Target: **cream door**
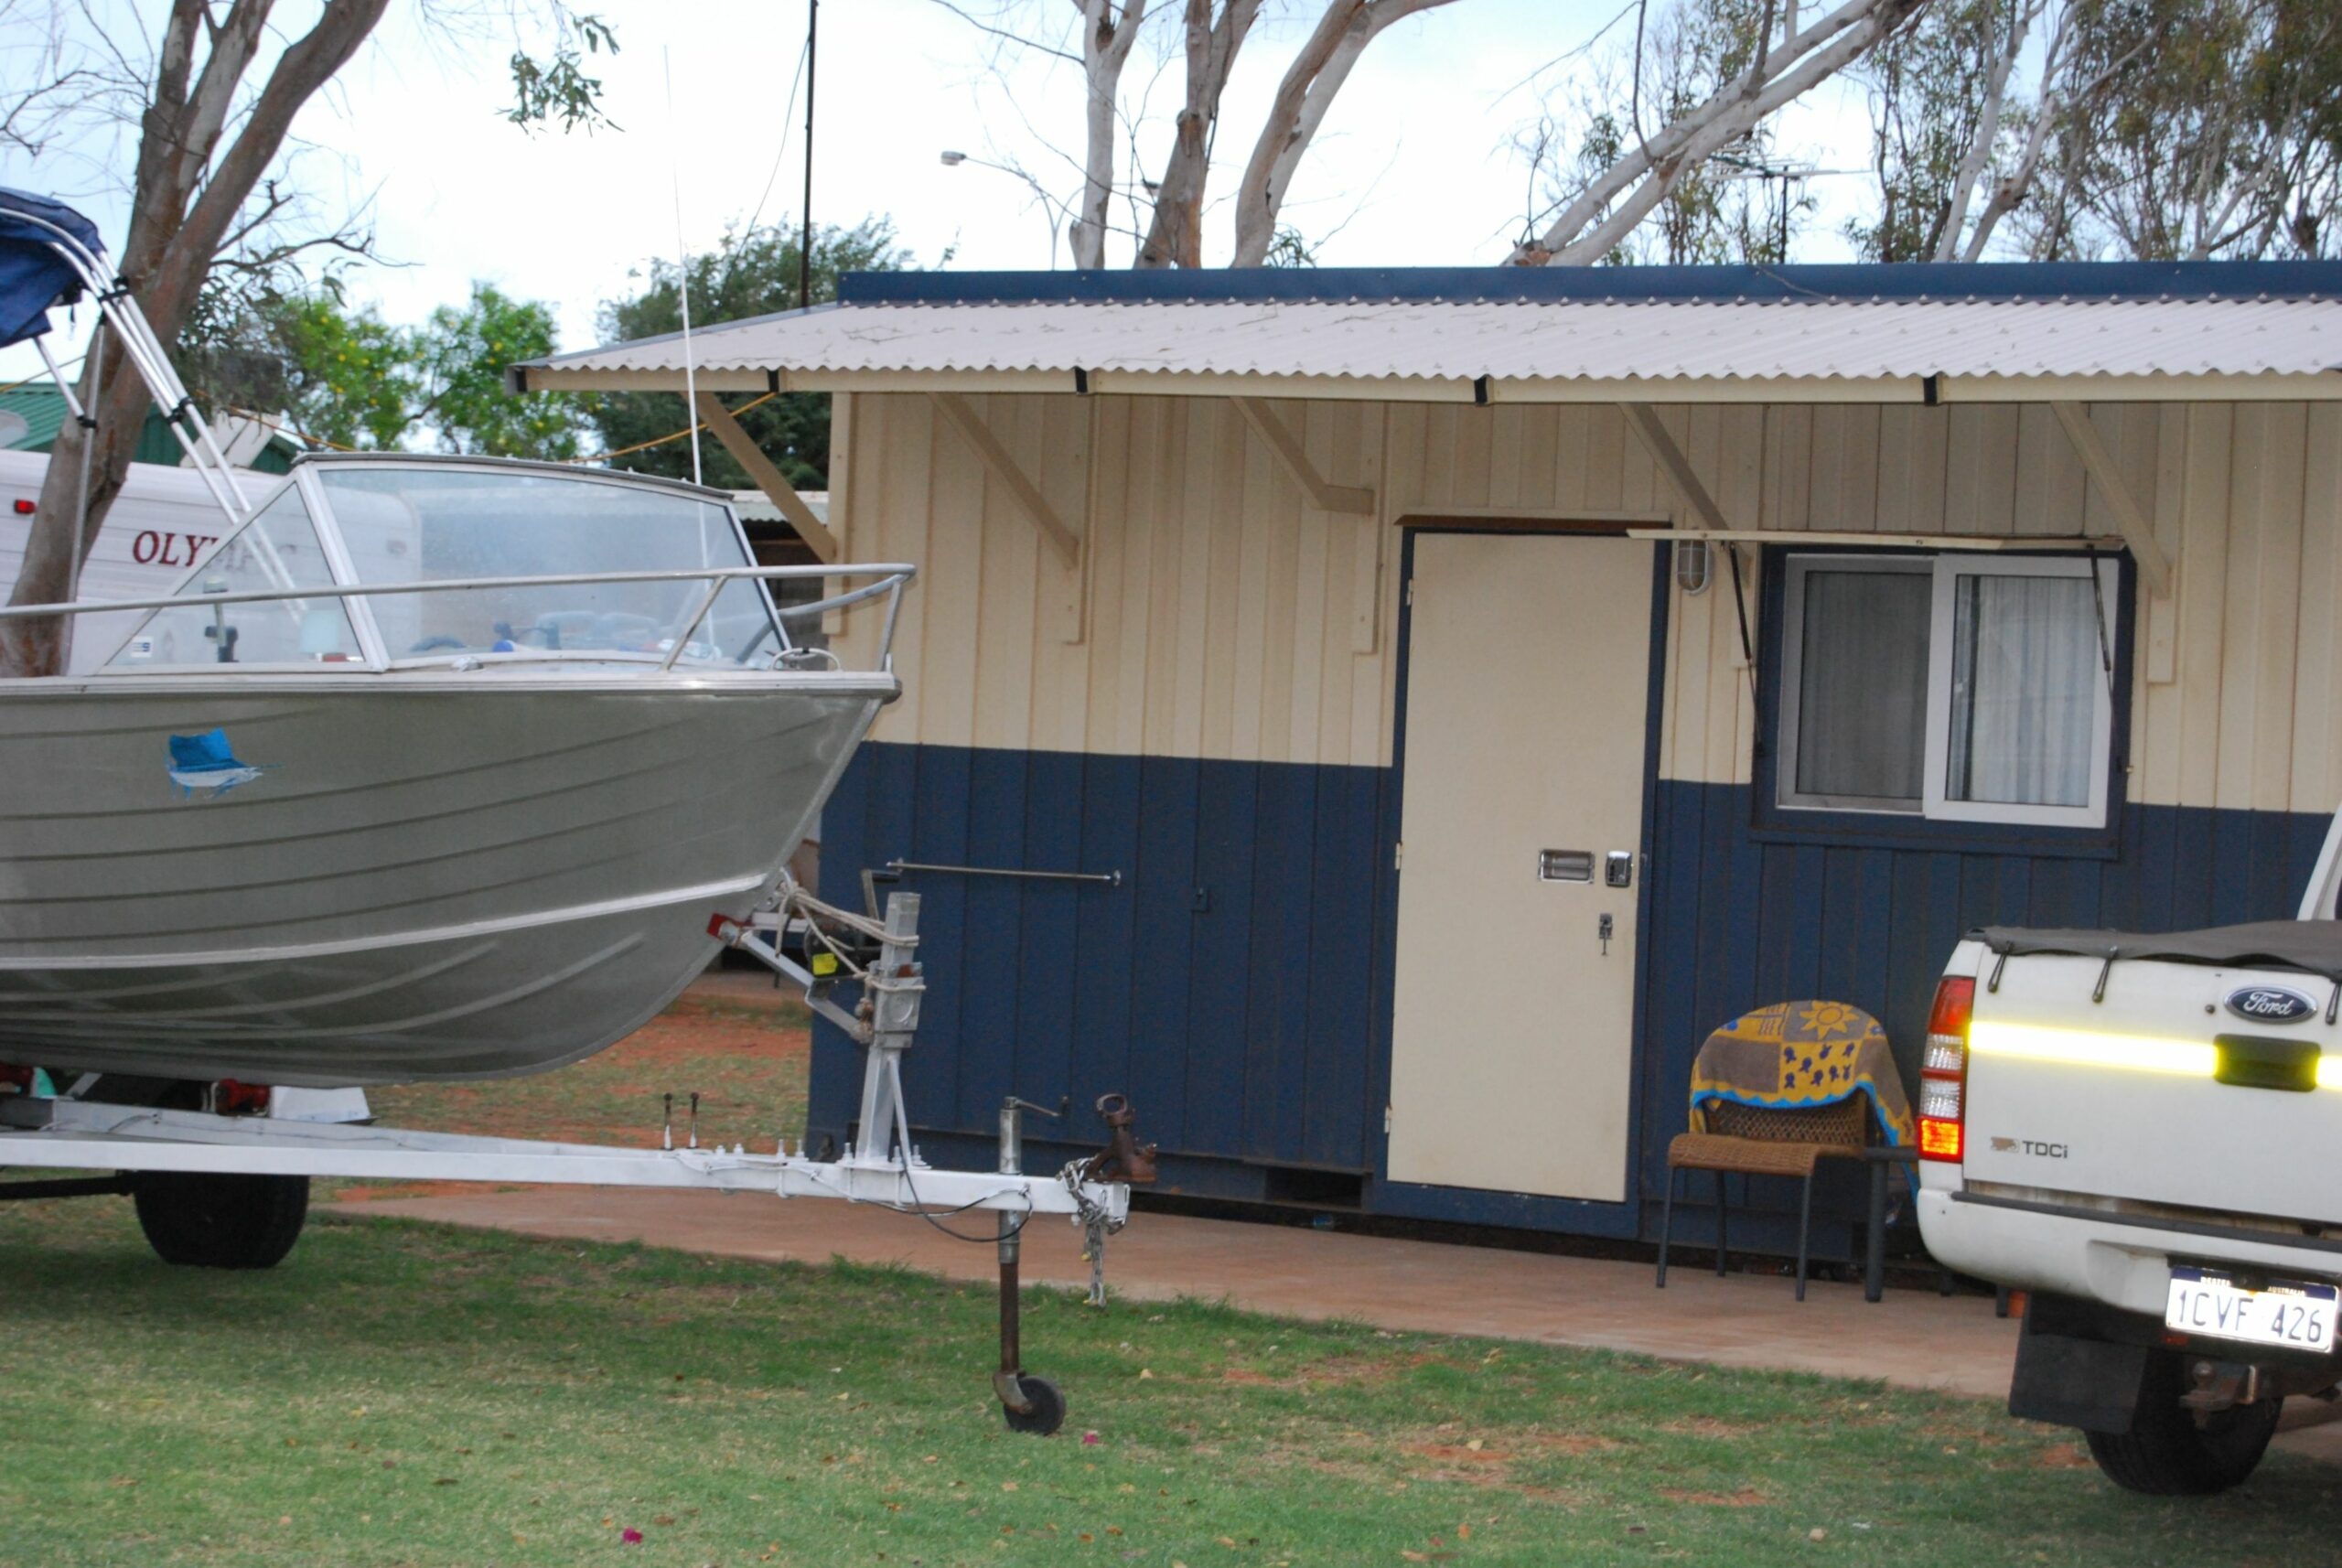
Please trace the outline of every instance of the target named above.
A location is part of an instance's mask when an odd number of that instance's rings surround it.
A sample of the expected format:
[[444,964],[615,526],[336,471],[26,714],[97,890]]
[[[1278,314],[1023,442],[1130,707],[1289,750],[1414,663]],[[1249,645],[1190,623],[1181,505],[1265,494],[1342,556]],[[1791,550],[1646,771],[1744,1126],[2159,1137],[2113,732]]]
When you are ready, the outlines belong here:
[[1396,1181],[1613,1201],[1625,1197],[1654,544],[1606,537],[1424,532],[1414,541],[1403,748],[1403,791],[1388,1173]]

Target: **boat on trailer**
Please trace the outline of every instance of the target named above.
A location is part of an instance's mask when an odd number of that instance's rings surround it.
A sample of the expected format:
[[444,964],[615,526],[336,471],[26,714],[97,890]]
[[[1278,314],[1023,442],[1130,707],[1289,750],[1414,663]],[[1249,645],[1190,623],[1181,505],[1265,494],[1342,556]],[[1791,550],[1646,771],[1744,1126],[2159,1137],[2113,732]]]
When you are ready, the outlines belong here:
[[[0,1061],[184,1079],[337,1086],[507,1075],[551,1068],[604,1048],[662,1010],[718,950],[710,918],[744,919],[776,889],[789,858],[882,705],[900,693],[883,650],[876,667],[852,671],[791,632],[862,602],[893,616],[910,567],[757,567],[725,493],[666,480],[546,464],[415,456],[309,456],[221,537],[90,673],[0,682]],[[763,581],[811,575],[844,578],[848,589],[780,615]]]
[[[389,454],[306,456],[265,494],[247,495],[121,280],[107,276],[88,220],[56,203],[0,189],[0,343],[33,341],[78,420],[90,420],[42,340],[49,305],[87,290],[225,519],[174,592],[150,598],[7,606],[0,618],[108,628],[108,646],[58,674],[0,682],[0,1166],[113,1174],[0,1181],[0,1199],[128,1192],[149,1240],[168,1263],[263,1269],[282,1261],[303,1227],[310,1176],[579,1183],[841,1198],[900,1210],[998,1250],[1002,1293],[997,1397],[1011,1428],[1046,1435],[1064,1422],[1063,1395],[1022,1368],[1017,1284],[1022,1229],[1043,1213],[1080,1224],[1101,1301],[1103,1248],[1154,1164],[1120,1095],[1099,1101],[1109,1145],[1051,1174],[1022,1171],[1019,1100],[1004,1101],[996,1172],[935,1170],[913,1145],[900,1079],[924,995],[914,894],[859,911],[826,904],[790,880],[785,865],[882,706],[900,693],[888,652],[911,566],[757,566],[727,494],[664,479],[546,463]],[[661,1012],[725,945],[763,961],[864,1050],[864,1098],[853,1144],[834,1156],[683,1144],[628,1149],[402,1130],[368,1121],[360,1085],[532,1073],[592,1055]],[[875,664],[849,670],[820,640],[825,617],[883,613]],[[808,576],[833,591],[779,608],[768,584]],[[950,1216],[993,1213],[994,1237],[959,1233]],[[800,947],[761,940],[768,921]]]

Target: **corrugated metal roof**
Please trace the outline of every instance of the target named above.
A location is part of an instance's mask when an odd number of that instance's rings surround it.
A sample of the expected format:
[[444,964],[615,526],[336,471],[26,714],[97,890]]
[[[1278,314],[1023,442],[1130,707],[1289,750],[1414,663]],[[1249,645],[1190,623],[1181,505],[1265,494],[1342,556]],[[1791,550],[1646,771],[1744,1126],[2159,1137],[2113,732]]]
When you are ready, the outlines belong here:
[[[2294,375],[2342,368],[2342,300],[1848,301],[1807,303],[1564,301],[1553,302],[1262,301],[846,306],[711,327],[693,336],[698,371],[826,374],[1037,371],[1422,381],[1795,381],[1928,377],[1996,378]],[[671,336],[556,357],[528,376],[531,386],[553,387],[569,371],[682,372],[682,340]]]

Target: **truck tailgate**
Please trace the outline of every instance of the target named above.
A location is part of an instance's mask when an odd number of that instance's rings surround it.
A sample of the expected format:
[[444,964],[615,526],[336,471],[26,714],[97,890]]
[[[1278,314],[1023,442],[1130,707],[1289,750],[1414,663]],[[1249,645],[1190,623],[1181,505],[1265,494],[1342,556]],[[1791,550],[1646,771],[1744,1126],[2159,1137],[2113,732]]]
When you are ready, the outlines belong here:
[[2316,1223],[2342,1223],[2342,1029],[2327,1019],[2332,983],[2318,975],[2165,961],[2124,961],[2038,953],[2000,957],[1987,950],[1980,966],[1969,1045],[1965,1176],[1971,1180]]

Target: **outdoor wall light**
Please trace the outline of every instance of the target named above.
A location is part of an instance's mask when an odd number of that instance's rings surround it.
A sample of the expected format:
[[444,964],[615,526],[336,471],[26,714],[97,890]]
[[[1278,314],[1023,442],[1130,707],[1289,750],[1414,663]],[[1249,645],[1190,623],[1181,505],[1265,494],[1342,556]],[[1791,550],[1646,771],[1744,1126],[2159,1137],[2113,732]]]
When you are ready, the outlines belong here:
[[1673,575],[1677,586],[1686,595],[1696,595],[1705,590],[1709,585],[1712,574],[1712,554],[1710,542],[1703,538],[1678,541],[1673,546]]

